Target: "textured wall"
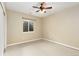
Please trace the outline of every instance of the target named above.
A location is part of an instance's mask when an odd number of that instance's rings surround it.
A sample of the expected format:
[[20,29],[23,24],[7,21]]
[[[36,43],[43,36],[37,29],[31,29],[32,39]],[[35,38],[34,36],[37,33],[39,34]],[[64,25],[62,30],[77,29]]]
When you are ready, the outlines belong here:
[[43,33],[44,37],[44,38],[51,39],[52,40],[66,44],[68,44],[72,46],[79,47],[79,5],[75,6],[74,6],[70,8],[66,9],[63,10],[59,12],[47,17],[43,19],[43,29],[44,35]]
[[[33,16],[31,16],[24,14],[12,11],[8,10],[7,9],[8,21],[8,41],[7,39],[8,43],[9,44],[10,44],[22,42],[31,40],[41,38],[42,34],[41,36],[42,33],[41,30],[42,32],[41,27],[42,27],[41,24],[42,23],[40,18],[37,18]],[[32,22],[34,22],[34,31],[32,32],[23,32],[23,21],[22,16],[28,18],[34,19],[36,20]]]

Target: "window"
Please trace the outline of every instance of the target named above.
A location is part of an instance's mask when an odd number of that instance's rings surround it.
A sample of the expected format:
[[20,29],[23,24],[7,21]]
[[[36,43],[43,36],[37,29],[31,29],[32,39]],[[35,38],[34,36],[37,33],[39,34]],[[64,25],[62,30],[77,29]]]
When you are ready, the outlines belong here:
[[31,20],[24,20],[23,25],[23,32],[34,31],[33,25],[33,21]]

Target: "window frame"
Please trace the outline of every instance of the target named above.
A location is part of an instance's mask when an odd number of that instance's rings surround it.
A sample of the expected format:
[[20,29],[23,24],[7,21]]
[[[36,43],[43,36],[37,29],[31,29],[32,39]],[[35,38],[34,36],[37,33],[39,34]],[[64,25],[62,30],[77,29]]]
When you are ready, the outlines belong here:
[[[26,21],[28,22],[28,27],[28,31],[24,31],[24,28],[23,29],[24,34],[25,33],[29,32],[33,32],[34,30],[34,24],[32,20],[28,20],[24,20],[23,23]],[[33,31],[30,31],[29,28],[30,30],[29,25],[30,21],[33,23]],[[22,26],[24,27],[24,25]]]

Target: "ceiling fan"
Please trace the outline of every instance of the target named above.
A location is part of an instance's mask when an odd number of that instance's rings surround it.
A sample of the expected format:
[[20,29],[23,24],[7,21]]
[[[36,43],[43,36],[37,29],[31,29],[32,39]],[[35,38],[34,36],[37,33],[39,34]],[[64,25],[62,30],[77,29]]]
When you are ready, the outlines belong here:
[[43,1],[40,5],[40,7],[36,6],[31,6],[34,8],[40,9],[35,12],[38,12],[40,11],[46,13],[46,9],[52,9],[52,7],[46,7],[46,3],[44,2]]

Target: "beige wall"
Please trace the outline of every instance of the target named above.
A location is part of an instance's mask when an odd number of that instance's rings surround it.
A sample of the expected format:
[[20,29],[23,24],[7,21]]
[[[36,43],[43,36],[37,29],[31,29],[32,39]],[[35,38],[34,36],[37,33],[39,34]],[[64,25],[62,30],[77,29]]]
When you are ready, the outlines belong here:
[[[8,21],[8,41],[7,39],[8,43],[9,44],[10,44],[22,42],[31,40],[36,39],[37,39],[41,38],[42,34],[41,36],[42,33],[41,30],[42,32],[41,27],[42,27],[41,24],[42,23],[40,18],[37,18],[33,16],[29,16],[25,14],[20,13],[8,10],[7,9]],[[24,33],[23,30],[23,21],[22,16],[28,18],[35,19],[34,24],[34,31],[32,32],[28,32]]]
[[78,47],[79,49],[79,5],[73,7],[66,9],[65,9],[60,12],[56,13],[51,16],[49,16],[43,19],[43,26],[44,38],[45,38],[59,42],[73,46]]

